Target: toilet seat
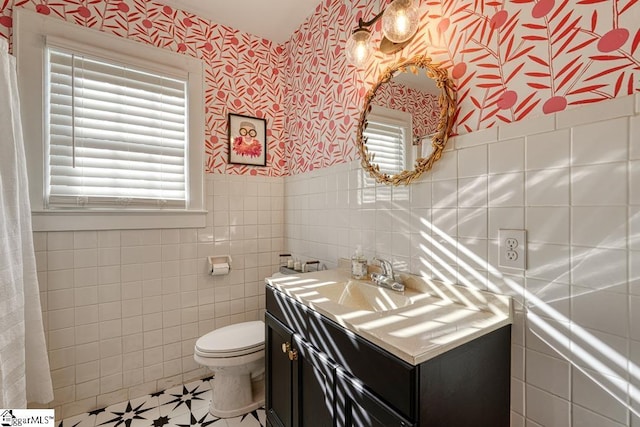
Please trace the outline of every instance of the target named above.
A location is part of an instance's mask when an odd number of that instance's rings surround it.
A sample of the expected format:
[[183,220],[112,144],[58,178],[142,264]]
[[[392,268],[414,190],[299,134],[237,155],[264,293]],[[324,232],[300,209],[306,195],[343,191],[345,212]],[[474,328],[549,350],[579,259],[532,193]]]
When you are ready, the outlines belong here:
[[199,338],[195,345],[195,354],[201,357],[208,358],[225,358],[243,356],[262,351],[264,349],[265,333],[264,323],[261,321],[252,321],[226,326],[215,330]]

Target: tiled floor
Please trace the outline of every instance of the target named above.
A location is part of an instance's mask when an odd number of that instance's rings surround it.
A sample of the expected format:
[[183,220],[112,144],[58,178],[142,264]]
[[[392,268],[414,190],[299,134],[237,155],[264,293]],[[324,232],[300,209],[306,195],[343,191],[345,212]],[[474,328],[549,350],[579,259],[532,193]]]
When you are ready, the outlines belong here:
[[230,419],[219,419],[211,415],[208,411],[211,394],[211,387],[209,379],[204,379],[139,398],[62,420],[57,427],[209,427],[266,427],[264,408],[239,417]]

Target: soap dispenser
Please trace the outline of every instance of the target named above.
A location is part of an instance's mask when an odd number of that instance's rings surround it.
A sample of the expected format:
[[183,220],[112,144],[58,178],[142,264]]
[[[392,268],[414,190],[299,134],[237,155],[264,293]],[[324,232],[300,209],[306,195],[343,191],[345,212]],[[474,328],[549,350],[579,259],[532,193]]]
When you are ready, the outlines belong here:
[[360,280],[367,278],[367,261],[362,252],[361,246],[357,246],[356,250],[351,259],[351,274],[352,278]]

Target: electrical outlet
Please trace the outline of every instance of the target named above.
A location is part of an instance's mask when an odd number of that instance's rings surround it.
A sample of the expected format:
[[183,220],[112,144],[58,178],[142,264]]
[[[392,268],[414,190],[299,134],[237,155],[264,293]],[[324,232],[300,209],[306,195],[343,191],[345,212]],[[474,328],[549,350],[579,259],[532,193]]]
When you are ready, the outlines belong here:
[[513,250],[513,249],[517,248],[518,244],[518,240],[514,238],[506,238],[505,241],[506,248],[509,249]]
[[526,270],[527,245],[526,236],[526,230],[503,229],[499,229],[499,266],[515,269]]
[[507,250],[505,254],[506,259],[509,261],[515,261],[518,259],[518,255],[516,251],[512,250]]

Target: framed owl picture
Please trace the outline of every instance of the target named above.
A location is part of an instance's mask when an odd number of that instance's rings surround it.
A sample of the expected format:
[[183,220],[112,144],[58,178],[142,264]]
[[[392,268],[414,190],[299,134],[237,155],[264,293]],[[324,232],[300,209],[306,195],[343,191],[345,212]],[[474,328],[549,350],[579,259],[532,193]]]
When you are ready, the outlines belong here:
[[228,118],[229,154],[228,163],[232,164],[262,166],[266,166],[266,120],[259,118],[231,113],[229,113]]

